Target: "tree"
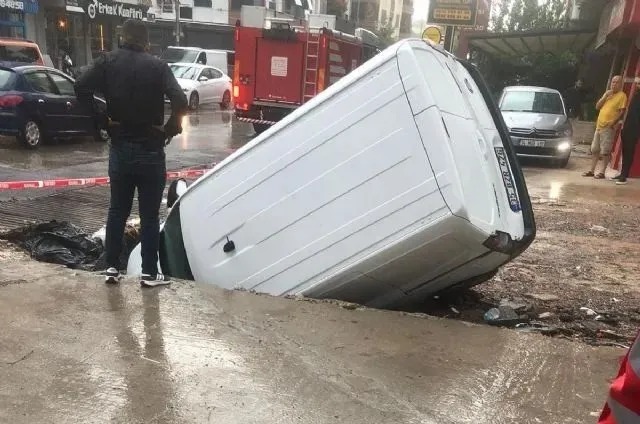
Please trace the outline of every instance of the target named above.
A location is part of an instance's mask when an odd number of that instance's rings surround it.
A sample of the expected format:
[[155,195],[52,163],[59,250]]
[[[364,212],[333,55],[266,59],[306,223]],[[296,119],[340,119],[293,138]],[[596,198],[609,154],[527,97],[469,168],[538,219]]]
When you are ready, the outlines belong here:
[[[566,51],[564,52],[554,52],[536,53],[505,59],[498,59],[487,56],[476,56],[475,60],[492,90],[497,93],[507,85],[535,85],[555,88],[561,91],[573,85],[577,75],[578,55],[574,52]],[[537,30],[548,30],[561,29],[565,27],[566,4],[564,0],[545,0],[540,6],[537,0],[500,0],[494,3],[490,25],[491,32],[515,32]]]
[[498,2],[494,3],[490,27],[493,32],[507,32],[533,30],[556,29],[562,28],[565,24],[566,6],[565,0],[546,0],[539,4],[537,0],[501,0]]
[[377,30],[373,31],[384,46],[388,46],[396,42],[397,38],[395,34],[396,28],[393,26],[391,18],[384,23],[383,22]]

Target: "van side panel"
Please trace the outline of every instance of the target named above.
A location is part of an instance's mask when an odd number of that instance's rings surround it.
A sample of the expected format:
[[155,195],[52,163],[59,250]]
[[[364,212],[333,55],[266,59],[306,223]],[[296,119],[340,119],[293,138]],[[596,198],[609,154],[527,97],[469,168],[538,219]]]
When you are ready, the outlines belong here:
[[[197,281],[208,281],[228,287],[241,287],[274,294],[302,293],[329,279],[338,283],[358,278],[373,297],[393,288],[386,283],[353,270],[354,265],[444,218],[449,214],[437,185],[415,125],[393,57],[345,88],[333,91],[329,100],[307,109],[303,119],[284,121],[259,144],[253,145],[211,175],[208,180],[191,188],[181,203],[181,222],[200,222],[204,225],[183,225],[183,233],[191,267]],[[236,250],[227,254],[222,250],[228,239],[234,242]]]

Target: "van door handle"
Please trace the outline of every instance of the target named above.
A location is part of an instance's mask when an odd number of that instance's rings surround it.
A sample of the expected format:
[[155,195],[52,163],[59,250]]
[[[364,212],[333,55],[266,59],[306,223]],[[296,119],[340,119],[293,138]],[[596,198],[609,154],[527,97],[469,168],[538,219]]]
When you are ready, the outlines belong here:
[[44,104],[46,102],[42,99],[38,99],[38,103],[40,104]]
[[67,109],[71,109],[73,106],[74,105],[70,102],[66,102]]

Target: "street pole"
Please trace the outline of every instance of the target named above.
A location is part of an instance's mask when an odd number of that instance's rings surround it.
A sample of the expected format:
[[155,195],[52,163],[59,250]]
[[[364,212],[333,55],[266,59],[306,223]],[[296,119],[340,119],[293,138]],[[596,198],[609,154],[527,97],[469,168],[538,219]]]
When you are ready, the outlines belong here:
[[357,4],[356,19],[356,24],[359,28],[359,18],[360,4],[361,0],[357,0]]
[[176,46],[180,46],[180,9],[179,0],[174,0],[174,5],[176,21],[175,23],[176,25],[175,29],[176,35]]

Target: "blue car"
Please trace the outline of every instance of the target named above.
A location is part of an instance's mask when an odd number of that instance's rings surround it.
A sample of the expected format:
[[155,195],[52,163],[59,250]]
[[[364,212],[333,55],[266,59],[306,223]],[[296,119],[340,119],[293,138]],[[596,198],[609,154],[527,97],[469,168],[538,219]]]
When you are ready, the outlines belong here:
[[[28,148],[33,149],[37,148],[44,142],[52,138],[83,136],[92,136],[98,141],[108,142],[109,138],[107,131],[98,127],[91,111],[76,100],[73,79],[56,69],[42,66],[24,65],[26,66],[0,66],[0,135],[15,136]],[[106,112],[105,100],[95,97],[96,105],[99,111]]]

